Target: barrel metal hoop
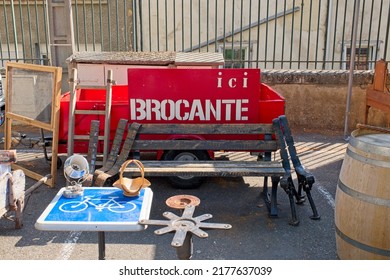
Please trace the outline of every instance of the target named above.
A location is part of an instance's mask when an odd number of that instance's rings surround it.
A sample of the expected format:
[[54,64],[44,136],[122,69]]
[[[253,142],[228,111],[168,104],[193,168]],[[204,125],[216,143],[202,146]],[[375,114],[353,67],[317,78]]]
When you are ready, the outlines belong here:
[[349,244],[355,247],[364,251],[378,255],[384,256],[386,257],[390,257],[390,250],[387,250],[374,247],[362,243],[349,237],[342,232],[336,225],[335,227],[336,233],[340,238]]
[[377,140],[371,143],[368,143],[359,138],[358,136],[360,136],[375,135],[371,133],[366,134],[362,134],[356,133],[357,131],[352,132],[352,136],[349,140],[349,146],[351,146],[357,149],[357,150],[366,151],[373,154],[381,156],[390,157],[390,149],[388,144],[390,140],[386,134],[386,138],[383,138],[383,143],[381,143],[377,142],[381,140],[382,139],[375,139]]
[[339,178],[338,183],[338,188],[346,194],[361,201],[376,205],[388,207],[390,207],[390,200],[376,197],[365,194],[352,189],[344,184]]
[[370,158],[360,155],[349,148],[348,148],[346,152],[347,155],[356,160],[364,163],[380,167],[389,168],[390,168],[390,161],[383,161]]

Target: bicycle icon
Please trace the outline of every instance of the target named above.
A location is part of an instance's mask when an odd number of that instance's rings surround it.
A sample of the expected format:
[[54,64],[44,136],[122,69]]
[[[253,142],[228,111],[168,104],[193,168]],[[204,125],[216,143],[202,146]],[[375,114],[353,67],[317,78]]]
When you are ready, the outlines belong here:
[[[63,203],[59,208],[62,212],[79,212],[83,211],[87,209],[89,205],[93,206],[97,211],[101,212],[105,209],[115,213],[125,213],[133,211],[137,207],[134,203],[130,201],[119,201],[115,200],[119,196],[113,196],[106,199],[96,198],[92,196],[85,196],[85,199],[82,201],[72,201]],[[94,203],[98,201],[99,203]]]

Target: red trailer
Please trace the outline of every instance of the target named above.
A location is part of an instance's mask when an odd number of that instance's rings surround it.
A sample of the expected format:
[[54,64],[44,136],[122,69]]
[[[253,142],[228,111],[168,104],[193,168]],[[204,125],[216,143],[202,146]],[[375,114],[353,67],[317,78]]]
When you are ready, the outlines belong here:
[[[120,119],[126,119],[130,122],[147,123],[158,123],[162,122],[175,123],[221,123],[271,123],[272,119],[285,113],[285,101],[283,97],[270,87],[260,82],[260,69],[192,69],[128,68],[128,85],[113,86],[112,93],[112,103],[110,125],[110,137],[113,141],[116,128]],[[81,89],[76,91],[76,110],[105,110],[105,89]],[[60,112],[59,147],[60,153],[66,153],[68,133],[69,103],[69,93],[62,95]],[[100,120],[100,134],[104,135],[104,115],[75,115],[75,135],[89,135],[91,120]],[[74,153],[86,153],[88,149],[88,141],[75,140],[74,147]],[[166,135],[167,139],[180,138],[180,135]],[[155,159],[160,159],[165,151],[160,151]],[[204,135],[193,135],[194,138],[209,137]],[[228,135],[226,139],[234,139],[235,135]],[[98,150],[103,151],[103,142]]]

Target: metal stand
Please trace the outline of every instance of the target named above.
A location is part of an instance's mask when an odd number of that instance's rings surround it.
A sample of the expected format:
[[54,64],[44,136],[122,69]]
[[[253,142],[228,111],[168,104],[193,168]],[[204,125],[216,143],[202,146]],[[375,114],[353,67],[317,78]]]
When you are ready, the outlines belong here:
[[98,232],[98,242],[99,256],[99,260],[105,260],[105,232]]
[[192,217],[196,207],[190,203],[199,202],[198,198],[190,196],[183,196],[179,197],[177,196],[167,200],[167,203],[171,201],[176,201],[172,204],[176,205],[176,209],[183,209],[181,218],[178,216],[170,212],[164,212],[163,216],[169,220],[141,220],[139,224],[150,225],[165,226],[165,227],[155,231],[155,235],[162,235],[166,233],[175,232],[171,245],[176,248],[178,259],[185,260],[191,259],[193,252],[193,245],[192,236],[195,235],[201,238],[207,238],[208,234],[200,228],[209,229],[230,229],[233,227],[229,224],[207,223],[202,222],[213,217],[211,214],[206,214],[196,217]]

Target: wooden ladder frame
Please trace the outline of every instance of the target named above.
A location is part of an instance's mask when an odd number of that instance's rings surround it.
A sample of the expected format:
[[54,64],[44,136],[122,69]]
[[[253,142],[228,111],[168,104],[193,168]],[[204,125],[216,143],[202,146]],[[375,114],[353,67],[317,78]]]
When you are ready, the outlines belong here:
[[[112,70],[108,70],[107,77],[107,82],[105,86],[80,86],[78,82],[77,75],[77,68],[72,68],[71,78],[69,79],[70,91],[69,115],[68,128],[68,139],[67,146],[68,150],[67,155],[69,156],[73,155],[74,151],[74,140],[89,140],[89,135],[75,135],[75,115],[79,114],[90,115],[88,114],[99,115],[105,115],[104,136],[99,136],[97,140],[104,140],[103,159],[103,165],[105,164],[109,152],[110,128],[111,113],[112,101],[112,86],[116,83],[113,79],[113,74]],[[76,110],[76,91],[79,89],[106,89],[106,103],[105,110]]]

